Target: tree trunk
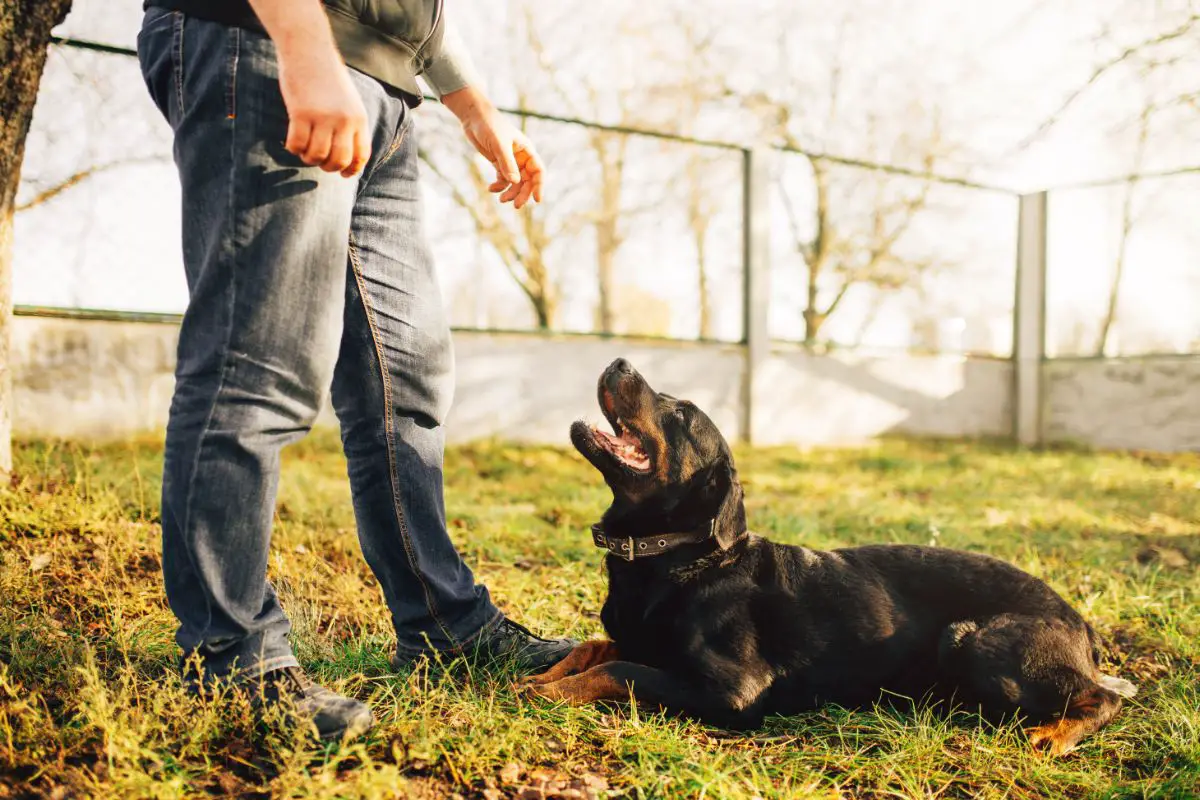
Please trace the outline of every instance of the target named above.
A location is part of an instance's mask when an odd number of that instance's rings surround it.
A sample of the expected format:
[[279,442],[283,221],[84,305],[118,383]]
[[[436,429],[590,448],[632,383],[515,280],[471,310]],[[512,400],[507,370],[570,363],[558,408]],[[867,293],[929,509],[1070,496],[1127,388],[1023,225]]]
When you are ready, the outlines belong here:
[[537,321],[538,330],[541,332],[549,332],[553,327],[557,309],[555,299],[543,294],[536,297],[533,301],[533,305]]
[[1118,310],[1121,286],[1127,255],[1128,244],[1133,224],[1133,203],[1137,182],[1135,178],[1129,181],[1126,187],[1123,204],[1122,223],[1118,252],[1111,281],[1105,314],[1102,321],[1094,352],[1096,356],[1105,356],[1115,323]]
[[45,66],[51,30],[64,20],[71,4],[70,0],[0,0],[0,475],[7,475],[12,469],[11,433],[12,429],[12,378],[10,360],[12,305],[11,285],[15,200],[27,136],[39,85]]
[[1117,256],[1106,309],[1095,348],[1095,356],[1105,356],[1118,312],[1121,285],[1127,257],[1128,244],[1136,216],[1134,207],[1140,174],[1144,166],[1150,128],[1154,114],[1154,105],[1146,105],[1139,118],[1139,131],[1135,149],[1134,164],[1134,176],[1126,183],[1122,206],[1122,225]]
[[598,300],[594,325],[597,333],[608,335],[615,333],[615,318],[613,298],[615,291],[615,249],[613,245],[614,237],[611,230],[614,226],[614,222],[606,220],[597,224],[597,239]]
[[803,318],[805,327],[804,344],[810,347],[817,344],[821,328],[826,319],[826,315],[818,311],[814,305],[815,299],[803,312]]
[[805,256],[806,302],[802,315],[805,327],[804,345],[811,347],[817,343],[820,330],[828,315],[828,311],[822,312],[818,306],[820,279],[831,245],[829,205],[829,189],[827,172],[820,162],[811,161],[816,196],[815,221],[815,234]]
[[712,311],[708,285],[707,262],[706,230],[697,234],[698,280],[699,308],[699,338],[705,340],[713,338],[712,323]]
[[627,137],[620,134],[615,135],[598,131],[592,138],[593,147],[600,165],[600,206],[595,224],[598,279],[598,301],[595,318],[596,332],[608,335],[616,332],[616,314],[614,305],[616,256],[622,244],[621,219],[621,197]]

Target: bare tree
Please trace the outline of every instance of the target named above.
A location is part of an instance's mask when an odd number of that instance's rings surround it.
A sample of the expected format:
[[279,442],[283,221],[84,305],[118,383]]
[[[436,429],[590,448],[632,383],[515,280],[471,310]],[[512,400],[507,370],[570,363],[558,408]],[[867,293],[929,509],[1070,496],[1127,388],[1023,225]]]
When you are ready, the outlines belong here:
[[1029,134],[1021,139],[1014,150],[1026,149],[1057,125],[1087,96],[1109,79],[1132,79],[1151,95],[1151,103],[1159,114],[1172,110],[1193,114],[1200,112],[1200,92],[1195,83],[1195,71],[1200,63],[1200,11],[1193,0],[1174,0],[1164,3],[1129,2],[1118,11],[1096,38],[1095,47],[1102,54],[1086,79],[1067,93],[1052,112]]
[[[652,201],[629,202],[631,135],[612,131],[561,125],[538,127],[537,143],[557,180],[549,194],[547,205],[517,212],[489,207],[479,181],[486,181],[473,154],[461,148],[452,149],[448,137],[430,138],[422,157],[451,189],[452,200],[467,212],[479,236],[499,258],[531,304],[540,327],[555,327],[566,275],[577,267],[579,247],[586,241],[595,263],[594,331],[616,334],[619,328],[619,257],[635,216],[656,206]],[[611,91],[612,71],[595,71],[593,53],[607,46],[588,26],[581,26],[579,15],[594,12],[574,3],[562,8],[516,1],[508,6],[509,77],[517,92],[517,108],[557,109],[564,115],[621,126],[653,128],[658,121],[645,118],[647,85],[639,82],[622,92]],[[598,17],[611,17],[622,9],[595,9]],[[471,191],[454,190],[455,182],[467,178]]]
[[[423,148],[420,152],[421,159],[444,183],[456,205],[466,211],[473,223],[477,233],[493,250],[531,305],[538,329],[549,330],[556,326],[559,303],[559,289],[554,275],[546,260],[550,244],[556,236],[569,236],[578,223],[560,217],[557,226],[547,221],[547,216],[535,208],[523,213],[511,214],[508,209],[499,207],[488,188],[494,179],[486,174],[478,159],[462,150],[457,157],[438,154]],[[450,159],[458,160],[460,165],[465,165],[465,179],[444,162]],[[451,137],[438,137],[444,142]]]
[[1026,149],[1066,119],[1088,97],[1117,85],[1123,97],[1137,96],[1140,100],[1137,106],[1119,103],[1110,104],[1109,135],[1124,153],[1125,173],[1122,190],[1119,238],[1103,316],[1090,351],[1101,356],[1113,349],[1113,336],[1118,327],[1121,290],[1127,267],[1130,239],[1138,221],[1138,199],[1143,193],[1147,174],[1162,176],[1195,170],[1195,163],[1172,164],[1174,153],[1191,153],[1200,114],[1200,92],[1194,80],[1200,61],[1200,12],[1194,0],[1172,0],[1157,3],[1129,2],[1119,6],[1093,41],[1099,57],[1086,79],[1069,91],[1039,125],[1019,142],[1016,149]]
[[685,167],[687,210],[687,222],[694,246],[697,260],[697,288],[699,308],[699,338],[708,339],[713,337],[713,318],[709,284],[709,236],[716,212],[713,195],[704,179],[708,171],[710,159],[706,159],[702,153],[693,151],[688,157]]
[[158,154],[146,156],[129,156],[85,167],[48,185],[38,187],[32,196],[14,204],[14,212],[19,213],[31,210],[50,202],[61,195],[93,178],[110,171],[124,167],[163,162],[165,157]]
[[12,286],[13,218],[26,138],[30,127],[39,84],[45,67],[51,30],[65,19],[71,4],[70,0],[0,0],[0,474],[10,473],[12,466],[11,437],[11,374],[9,344],[12,309]]
[[600,168],[600,199],[592,218],[595,230],[598,294],[595,323],[596,331],[611,335],[616,329],[616,316],[614,308],[616,257],[625,237],[622,199],[629,140],[629,136],[596,130],[588,138]]
[[[935,264],[933,259],[905,251],[905,239],[920,215],[930,207],[930,181],[903,177],[880,170],[866,170],[843,165],[822,155],[825,142],[837,142],[843,152],[851,142],[855,152],[868,157],[884,150],[887,160],[924,174],[932,174],[954,149],[943,137],[936,109],[925,109],[917,97],[898,98],[892,107],[878,107],[861,118],[863,76],[849,73],[856,67],[852,55],[860,47],[855,18],[848,10],[837,24],[824,59],[826,71],[783,82],[779,90],[755,92],[745,103],[762,121],[765,135],[806,161],[811,179],[811,202],[803,203],[796,198],[798,180],[785,173],[778,188],[787,214],[795,250],[802,263],[804,282],[803,319],[805,344],[812,346],[821,340],[823,328],[856,287],[892,291],[917,285]],[[779,72],[790,75],[798,46],[787,29],[778,36]]]
[[1104,356],[1109,348],[1111,336],[1117,318],[1121,286],[1127,260],[1129,240],[1137,219],[1135,203],[1140,181],[1140,173],[1144,166],[1155,108],[1152,104],[1148,103],[1140,114],[1131,176],[1126,180],[1123,190],[1120,237],[1104,315],[1094,351],[1097,356]]

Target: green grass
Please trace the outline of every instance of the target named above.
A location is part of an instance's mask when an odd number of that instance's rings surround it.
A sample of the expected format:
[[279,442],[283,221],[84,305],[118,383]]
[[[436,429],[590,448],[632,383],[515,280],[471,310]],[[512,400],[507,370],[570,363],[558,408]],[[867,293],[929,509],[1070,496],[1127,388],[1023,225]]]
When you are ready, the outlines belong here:
[[[161,452],[155,440],[94,447],[52,442],[23,442],[12,484],[0,491],[0,797],[170,797],[194,795],[288,797],[509,796],[539,784],[636,797],[1200,797],[1200,457],[1058,451],[1027,453],[979,443],[890,441],[863,450],[752,450],[739,454],[753,529],[780,540],[822,547],[873,542],[930,543],[993,553],[1045,578],[1090,618],[1111,641],[1109,670],[1138,682],[1142,690],[1111,727],[1062,760],[1031,754],[1018,727],[986,728],[972,717],[831,708],[792,718],[773,718],[754,736],[736,736],[635,708],[567,708],[521,699],[510,688],[513,676],[460,668],[393,676],[386,665],[394,640],[379,591],[357,548],[341,456],[327,433],[287,452],[270,570],[295,626],[297,655],[318,680],[372,703],[382,723],[370,737],[342,748],[318,749],[297,733],[257,727],[244,705],[190,699],[174,674],[173,620],[161,591],[157,515]],[[452,532],[471,564],[505,610],[541,631],[595,637],[604,589],[600,555],[586,533],[605,505],[606,493],[592,470],[569,451],[484,443],[452,449],[447,456],[447,505]]]

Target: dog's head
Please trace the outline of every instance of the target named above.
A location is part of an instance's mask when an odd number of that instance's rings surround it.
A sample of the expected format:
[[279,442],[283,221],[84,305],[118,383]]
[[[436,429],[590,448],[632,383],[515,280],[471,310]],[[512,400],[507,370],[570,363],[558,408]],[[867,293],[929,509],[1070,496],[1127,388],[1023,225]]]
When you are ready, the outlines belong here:
[[618,359],[602,372],[598,384],[598,404],[613,430],[613,435],[581,421],[571,427],[571,439],[576,448],[599,471],[614,494],[613,504],[605,516],[607,522],[615,517],[649,534],[682,529],[716,517],[718,541],[725,548],[746,530],[742,496],[730,447],[712,420],[693,403],[653,390],[643,377],[624,359]]

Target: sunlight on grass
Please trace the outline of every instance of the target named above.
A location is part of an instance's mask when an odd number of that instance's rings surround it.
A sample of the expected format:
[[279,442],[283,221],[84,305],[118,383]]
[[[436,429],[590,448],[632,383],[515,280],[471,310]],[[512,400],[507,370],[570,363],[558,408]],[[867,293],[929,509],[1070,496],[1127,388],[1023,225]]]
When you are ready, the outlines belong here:
[[[989,727],[969,715],[828,708],[794,718],[770,718],[762,730],[742,737],[633,708],[569,708],[524,700],[512,692],[512,674],[489,674],[464,662],[395,676],[387,666],[394,639],[380,592],[358,549],[344,468],[334,435],[320,434],[287,452],[269,570],[294,623],[296,651],[308,670],[329,687],[371,701],[381,724],[368,738],[340,748],[317,748],[299,732],[259,725],[240,699],[197,700],[186,695],[175,675],[174,622],[161,593],[157,514],[161,451],[155,439],[92,447],[60,442],[24,442],[11,485],[0,490],[0,798],[25,793],[113,797],[180,797],[198,794],[284,797],[507,796],[543,780],[636,797],[1200,797],[1200,457],[1058,451],[1027,453],[984,443],[887,441],[874,447],[842,450],[759,449],[738,454],[753,529],[782,541],[824,547],[880,542],[922,543],[993,553],[1045,578],[1094,622],[1109,642],[1110,671],[1136,681],[1142,689],[1114,724],[1070,756],[1054,762],[1033,754],[1017,726]],[[570,451],[486,442],[452,449],[447,456],[447,509],[451,534],[504,609],[537,630],[586,637],[601,633],[598,615],[605,591],[601,559],[586,533],[608,498],[592,470]]]

